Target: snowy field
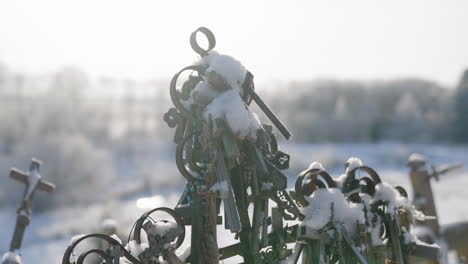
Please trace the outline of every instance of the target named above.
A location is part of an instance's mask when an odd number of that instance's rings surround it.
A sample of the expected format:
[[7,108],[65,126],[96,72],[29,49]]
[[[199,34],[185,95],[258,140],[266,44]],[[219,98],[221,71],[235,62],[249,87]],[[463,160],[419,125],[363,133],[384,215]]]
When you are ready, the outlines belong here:
[[[109,186],[110,198],[104,203],[62,209],[34,215],[24,240],[22,254],[24,264],[40,264],[61,263],[62,255],[72,236],[85,233],[98,232],[103,219],[111,217],[117,221],[120,238],[125,242],[129,231],[133,223],[146,208],[162,206],[174,207],[183,189],[183,178],[178,175],[173,158],[173,146],[167,142],[154,145],[142,155],[137,164],[128,165],[120,163],[116,156],[114,163],[121,175],[117,175],[119,180],[114,186]],[[377,170],[383,180],[395,185],[402,185],[411,193],[406,165],[407,157],[415,151],[427,156],[428,160],[437,165],[454,162],[462,162],[468,165],[468,146],[412,144],[386,142],[377,144],[313,144],[283,143],[280,149],[292,155],[291,167],[286,173],[290,178],[290,187],[298,172],[304,169],[313,161],[320,161],[334,178],[343,172],[344,164],[348,157],[355,156],[361,158],[365,164]],[[468,221],[468,208],[465,203],[468,199],[468,171],[463,169],[448,175],[444,175],[439,182],[433,183],[440,223],[444,225],[461,221]],[[8,249],[15,220],[15,208],[0,208],[0,255]],[[231,236],[225,235],[221,245],[232,242]],[[229,264],[235,261],[224,261]]]

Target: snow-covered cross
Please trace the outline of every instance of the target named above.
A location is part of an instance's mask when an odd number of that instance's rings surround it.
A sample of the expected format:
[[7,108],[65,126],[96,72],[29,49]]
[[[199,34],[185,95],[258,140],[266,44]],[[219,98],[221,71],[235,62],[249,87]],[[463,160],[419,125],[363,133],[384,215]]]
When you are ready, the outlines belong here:
[[[26,185],[21,204],[17,211],[17,220],[12,240],[10,246],[10,252],[6,253],[2,260],[2,264],[15,263],[20,262],[19,256],[15,253],[20,249],[25,230],[30,222],[30,217],[33,197],[36,190],[39,190],[51,193],[55,189],[55,185],[42,179],[39,172],[41,161],[33,158],[28,173],[24,172],[18,169],[12,168],[9,177]],[[11,257],[14,253],[15,257]]]

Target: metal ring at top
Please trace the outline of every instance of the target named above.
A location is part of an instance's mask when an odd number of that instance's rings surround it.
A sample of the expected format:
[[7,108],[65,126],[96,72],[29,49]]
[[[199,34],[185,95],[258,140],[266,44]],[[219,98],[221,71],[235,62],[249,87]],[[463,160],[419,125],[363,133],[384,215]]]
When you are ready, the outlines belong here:
[[374,183],[375,185],[381,183],[381,180],[377,172],[373,169],[367,166],[362,166],[358,167],[353,169],[354,170],[349,171],[347,175],[343,184],[345,187],[352,183],[354,180],[354,183],[356,183],[360,180],[356,179],[356,172],[357,170],[361,170],[367,173],[370,177]]
[[[207,55],[209,51],[213,49],[214,48],[216,44],[216,40],[213,33],[208,28],[204,27],[200,27],[191,34],[190,38],[190,42],[192,49],[202,57]],[[206,50],[201,47],[200,46],[197,41],[196,37],[198,32],[200,32],[205,35],[208,41],[208,47]]]
[[367,173],[372,179],[375,185],[376,185],[382,182],[380,177],[377,172],[373,169],[367,166],[361,166],[359,168]]
[[402,196],[406,198],[408,198],[408,194],[406,190],[401,186],[396,186],[395,188],[400,194]]
[[185,108],[183,104],[180,101],[181,98],[180,93],[182,93],[177,90],[177,81],[181,73],[188,70],[195,71],[200,75],[202,75],[203,71],[203,67],[199,65],[192,65],[184,68],[175,74],[171,80],[170,87],[170,96],[172,101],[174,105],[181,114],[187,119],[192,121],[196,120],[196,118],[194,114],[193,114],[191,110]]

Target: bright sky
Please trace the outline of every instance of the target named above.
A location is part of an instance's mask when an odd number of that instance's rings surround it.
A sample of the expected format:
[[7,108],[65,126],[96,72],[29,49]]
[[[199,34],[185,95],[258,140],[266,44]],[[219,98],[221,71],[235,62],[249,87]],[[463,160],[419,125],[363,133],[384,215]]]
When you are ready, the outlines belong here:
[[403,77],[417,77],[433,79],[445,85],[454,85],[458,80],[463,69],[468,67],[468,0],[366,0],[288,1],[167,1],[81,0],[77,1],[57,0],[0,0],[0,60],[9,65],[13,70],[40,73],[53,71],[64,65],[75,65],[94,75],[108,75],[141,79],[170,77],[178,70],[194,61],[197,55],[190,48],[188,39],[191,32],[200,26],[207,26],[216,34],[218,51],[232,55],[244,63],[254,73],[256,80],[270,80],[310,79],[324,77],[359,79],[373,79]]

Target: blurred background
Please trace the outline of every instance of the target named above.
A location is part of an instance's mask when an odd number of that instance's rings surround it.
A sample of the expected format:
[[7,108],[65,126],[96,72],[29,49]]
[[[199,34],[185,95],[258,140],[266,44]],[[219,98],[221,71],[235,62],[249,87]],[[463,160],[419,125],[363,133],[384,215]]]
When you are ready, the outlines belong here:
[[[282,150],[292,155],[292,164],[287,173],[291,180],[314,160],[319,161],[336,176],[340,174],[348,157],[357,156],[379,172],[385,181],[405,186],[411,192],[406,164],[408,156],[414,152],[423,153],[432,163],[468,162],[468,37],[468,1],[414,1],[344,1],[234,1],[227,3],[212,1],[78,1],[46,0],[42,1],[2,0],[0,6],[0,253],[7,251],[15,223],[15,210],[22,196],[24,186],[8,178],[10,167],[26,170],[32,157],[42,159],[42,177],[57,184],[57,189],[51,196],[39,192],[35,197],[33,219],[27,231],[23,247],[23,263],[59,263],[71,237],[78,234],[100,231],[104,219],[113,218],[124,242],[133,222],[146,208],[175,205],[184,187],[184,180],[178,174],[174,161],[173,131],[161,119],[170,106],[169,81],[173,74],[198,59],[189,44],[189,34],[201,25],[210,28],[217,38],[216,50],[239,59],[255,76],[258,93],[293,133],[293,141],[281,143]],[[468,172],[457,171],[433,185],[441,224],[448,224],[468,219],[468,211],[463,203],[467,200]]]

